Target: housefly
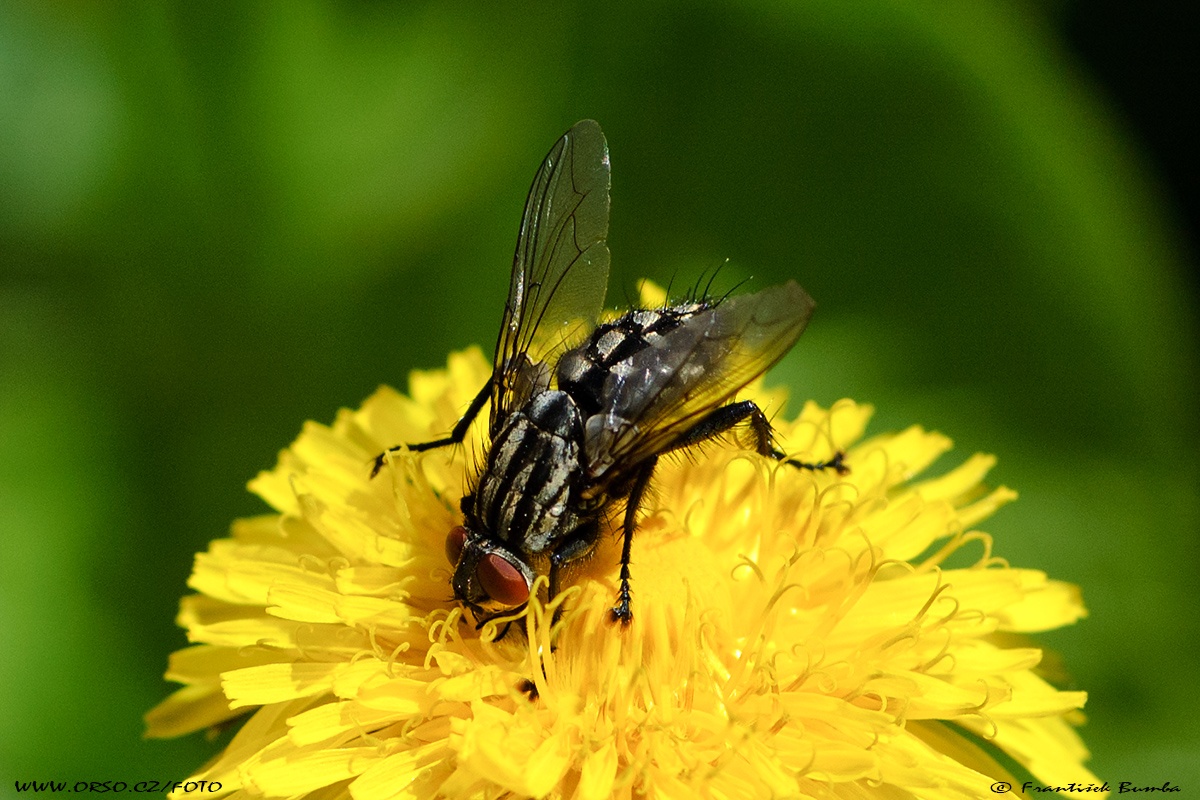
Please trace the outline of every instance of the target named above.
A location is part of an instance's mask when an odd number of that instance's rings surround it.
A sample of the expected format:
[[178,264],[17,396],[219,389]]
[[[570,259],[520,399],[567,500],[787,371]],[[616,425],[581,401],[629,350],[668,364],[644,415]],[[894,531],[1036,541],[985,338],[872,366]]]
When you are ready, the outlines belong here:
[[612,510],[623,507],[619,590],[610,616],[624,625],[632,620],[630,554],[639,512],[660,456],[701,443],[740,425],[748,428],[758,454],[804,469],[846,471],[841,454],[826,462],[808,463],[788,458],[775,444],[767,417],[752,400],[734,401],[734,394],[778,361],[800,337],[814,308],[813,300],[794,282],[727,299],[703,297],[658,308],[635,308],[608,322],[598,322],[607,288],[610,167],[606,141],[597,122],[584,119],[563,135],[549,152],[535,176],[524,210],[491,375],[447,438],[394,447],[375,458],[372,477],[384,466],[388,453],[405,448],[417,452],[461,443],[475,417],[490,403],[489,448],[461,503],[463,522],[449,531],[446,542],[455,597],[473,612],[479,624],[525,605],[537,575],[548,576],[550,599],[558,593],[563,569],[593,553]]

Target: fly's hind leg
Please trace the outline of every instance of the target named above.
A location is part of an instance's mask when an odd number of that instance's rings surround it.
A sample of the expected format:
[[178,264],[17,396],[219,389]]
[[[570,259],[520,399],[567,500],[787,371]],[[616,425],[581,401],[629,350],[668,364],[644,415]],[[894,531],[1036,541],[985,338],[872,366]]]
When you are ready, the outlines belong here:
[[489,379],[472,401],[467,410],[457,423],[448,437],[427,442],[394,446],[379,454],[374,459],[370,477],[374,478],[385,464],[387,455],[405,448],[415,452],[421,452],[445,446],[458,444],[462,443],[470,426],[478,415],[482,408],[489,400],[492,389],[492,380]]
[[818,462],[806,462],[790,458],[775,446],[770,423],[758,405],[752,401],[746,400],[720,407],[710,412],[673,444],[672,449],[684,448],[704,441],[724,433],[742,422],[747,421],[754,438],[755,449],[759,454],[798,468],[814,471],[833,469],[839,474],[847,474],[850,470],[844,463],[844,453],[839,451],[829,460]]
[[[813,471],[832,469],[839,474],[848,474],[849,469],[844,463],[844,454],[840,451],[831,459],[819,462],[805,462],[790,458],[775,446],[769,421],[754,401],[747,400],[714,409],[688,430],[673,444],[670,450],[685,448],[702,442],[724,433],[739,424],[747,421],[754,437],[755,451],[762,455],[792,466]],[[637,515],[657,462],[657,456],[644,461],[633,477],[624,515],[620,581],[616,605],[611,610],[612,620],[626,626],[632,621],[630,575],[631,547],[633,535],[637,525]]]

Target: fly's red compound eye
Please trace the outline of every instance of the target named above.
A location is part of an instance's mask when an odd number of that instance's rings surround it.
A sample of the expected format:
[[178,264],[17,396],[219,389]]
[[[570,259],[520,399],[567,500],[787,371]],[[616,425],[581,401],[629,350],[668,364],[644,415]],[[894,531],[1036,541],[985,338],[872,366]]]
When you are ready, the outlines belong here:
[[522,573],[506,559],[494,553],[489,553],[480,560],[476,573],[481,586],[491,599],[505,606],[517,606],[527,601],[529,596],[529,588]]
[[445,543],[445,550],[447,558],[452,565],[457,565],[465,545],[467,537],[466,529],[460,525],[452,528],[448,534]]

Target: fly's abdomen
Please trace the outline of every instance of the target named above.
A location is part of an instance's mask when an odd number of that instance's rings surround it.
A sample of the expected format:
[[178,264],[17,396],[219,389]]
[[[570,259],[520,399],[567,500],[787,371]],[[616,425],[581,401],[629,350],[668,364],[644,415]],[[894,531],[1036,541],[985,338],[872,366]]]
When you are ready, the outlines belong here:
[[533,555],[549,549],[553,543],[574,529],[578,523],[571,509],[571,497],[585,473],[582,462],[583,425],[579,409],[569,395],[561,391],[543,391],[533,396],[528,403],[505,420],[490,449],[487,463],[475,494],[474,515],[495,538],[505,543],[513,550]]
[[710,307],[707,303],[693,302],[660,309],[641,309],[630,311],[614,321],[597,327],[585,342],[562,356],[556,367],[556,378],[559,389],[571,395],[586,418],[605,410],[605,384],[612,372],[639,352],[660,342],[664,335],[676,329],[698,313]]

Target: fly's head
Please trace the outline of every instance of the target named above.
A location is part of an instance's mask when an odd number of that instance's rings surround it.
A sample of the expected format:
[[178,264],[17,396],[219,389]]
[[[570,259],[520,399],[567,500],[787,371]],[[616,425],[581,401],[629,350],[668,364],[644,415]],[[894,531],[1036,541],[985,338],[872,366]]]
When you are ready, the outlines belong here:
[[535,574],[531,566],[517,554],[485,535],[460,525],[451,529],[446,540],[446,554],[454,569],[452,584],[455,597],[472,611],[479,622],[520,607],[528,601]]

